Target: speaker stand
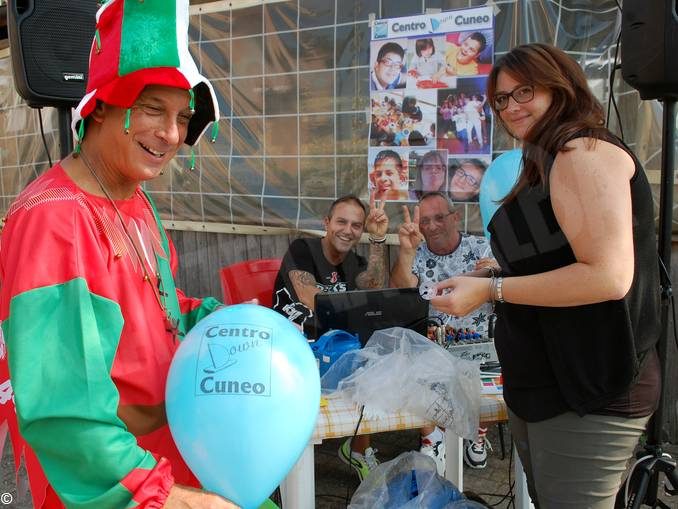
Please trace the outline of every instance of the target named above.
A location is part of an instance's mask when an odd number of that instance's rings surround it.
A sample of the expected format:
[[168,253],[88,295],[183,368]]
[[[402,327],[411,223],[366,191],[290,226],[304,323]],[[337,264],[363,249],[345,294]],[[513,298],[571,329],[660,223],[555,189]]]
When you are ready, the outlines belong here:
[[73,137],[71,127],[72,116],[70,107],[57,107],[58,115],[59,143],[60,159],[63,159],[71,153],[73,149]]
[[[660,192],[658,253],[664,268],[660,267],[661,297],[662,301],[661,318],[661,332],[657,348],[661,367],[662,389],[659,405],[649,424],[645,447],[637,453],[638,463],[629,480],[628,501],[625,506],[630,509],[640,508],[642,504],[655,508],[669,508],[666,504],[657,499],[660,474],[664,474],[666,481],[663,489],[669,495],[678,495],[678,471],[675,460],[669,455],[663,452],[662,448],[664,399],[663,395],[666,379],[668,347],[668,335],[670,300],[672,296],[671,275],[671,248],[676,131],[675,121],[676,113],[676,99],[666,98],[663,102],[663,123],[661,179]],[[623,499],[624,485],[622,485],[617,500],[617,507]]]

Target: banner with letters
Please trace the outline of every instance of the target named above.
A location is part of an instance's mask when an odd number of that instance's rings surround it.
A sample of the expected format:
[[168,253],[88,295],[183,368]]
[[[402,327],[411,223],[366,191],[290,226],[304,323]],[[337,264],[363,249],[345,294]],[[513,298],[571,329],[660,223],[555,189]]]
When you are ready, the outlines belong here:
[[487,77],[492,67],[494,51],[494,20],[491,6],[418,16],[376,20],[372,27],[370,47],[370,114],[368,165],[368,191],[375,191],[376,198],[392,201],[413,201],[430,191],[443,191],[455,202],[477,202],[481,179],[492,157],[493,118],[486,96]]

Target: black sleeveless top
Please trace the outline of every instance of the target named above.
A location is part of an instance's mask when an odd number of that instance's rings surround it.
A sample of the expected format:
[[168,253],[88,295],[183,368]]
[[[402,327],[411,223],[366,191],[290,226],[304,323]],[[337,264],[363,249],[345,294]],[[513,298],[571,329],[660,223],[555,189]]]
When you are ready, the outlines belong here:
[[[629,415],[633,412],[616,412],[621,402],[633,400],[635,386],[643,388],[642,397],[648,398],[646,416],[656,407],[659,379],[656,360],[652,351],[653,362],[645,362],[640,374],[641,359],[657,344],[660,333],[660,292],[652,194],[645,173],[635,155],[617,138],[609,134],[603,139],[629,152],[635,163],[635,172],[630,181],[632,204],[634,255],[634,276],[631,288],[623,299],[570,307],[541,307],[506,303],[497,305],[495,344],[502,367],[505,402],[517,416],[529,422],[544,420],[571,410],[581,415],[588,413],[619,413]],[[512,201],[501,206],[488,225],[493,253],[506,277],[538,274],[577,262],[573,252],[554,215],[548,186],[525,187]],[[581,284],[573,279],[570,284]]]

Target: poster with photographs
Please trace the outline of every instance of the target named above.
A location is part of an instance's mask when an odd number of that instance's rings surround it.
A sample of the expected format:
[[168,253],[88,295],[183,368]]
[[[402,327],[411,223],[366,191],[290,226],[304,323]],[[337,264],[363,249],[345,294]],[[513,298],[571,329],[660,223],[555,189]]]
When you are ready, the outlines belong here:
[[368,189],[377,191],[378,198],[393,201],[415,201],[425,192],[435,190],[447,192],[454,202],[477,202],[480,182],[491,159],[492,150],[493,118],[486,96],[487,77],[492,67],[494,49],[493,14],[490,6],[428,15],[374,21],[370,46],[370,114],[368,165]]

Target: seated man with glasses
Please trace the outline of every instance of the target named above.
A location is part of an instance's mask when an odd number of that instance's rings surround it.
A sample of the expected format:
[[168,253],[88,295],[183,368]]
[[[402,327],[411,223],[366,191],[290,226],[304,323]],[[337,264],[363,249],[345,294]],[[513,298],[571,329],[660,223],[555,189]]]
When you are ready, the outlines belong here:
[[449,195],[453,202],[474,202],[478,201],[481,180],[488,166],[482,160],[476,159],[470,159],[468,160],[462,160],[459,165],[453,165],[450,167],[449,186]]
[[399,44],[392,42],[387,42],[379,50],[373,69],[370,74],[370,90],[385,90],[401,88],[405,87],[406,81],[401,72],[404,66],[404,57],[405,51]]
[[[461,233],[458,229],[459,214],[443,192],[431,192],[423,195],[414,211],[412,220],[407,206],[403,206],[404,221],[398,231],[400,246],[399,253],[390,275],[390,286],[402,288],[418,286],[426,282],[439,282],[456,275],[496,265],[494,260],[486,257],[491,254],[489,244],[485,238]],[[486,334],[488,317],[491,312],[490,304],[486,304],[467,316],[453,317],[440,312],[431,307],[430,318],[458,329],[473,329],[482,334]],[[421,452],[432,457],[436,462],[440,475],[444,475],[445,457],[443,434],[439,428],[432,426],[421,429]],[[464,461],[472,468],[484,468],[487,463],[487,456],[485,435],[488,429],[484,423],[480,423],[477,441],[465,440]]]

